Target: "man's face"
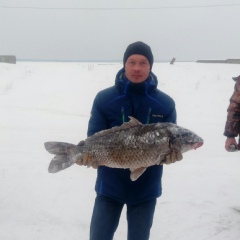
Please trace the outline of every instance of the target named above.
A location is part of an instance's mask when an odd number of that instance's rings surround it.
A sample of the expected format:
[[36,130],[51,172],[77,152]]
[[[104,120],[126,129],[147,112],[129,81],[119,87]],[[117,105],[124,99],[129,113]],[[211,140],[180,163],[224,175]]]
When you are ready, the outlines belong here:
[[130,81],[133,83],[140,83],[144,81],[148,78],[150,71],[150,64],[148,60],[145,56],[137,54],[133,54],[135,55],[131,55],[127,60],[125,64],[125,74],[129,81]]

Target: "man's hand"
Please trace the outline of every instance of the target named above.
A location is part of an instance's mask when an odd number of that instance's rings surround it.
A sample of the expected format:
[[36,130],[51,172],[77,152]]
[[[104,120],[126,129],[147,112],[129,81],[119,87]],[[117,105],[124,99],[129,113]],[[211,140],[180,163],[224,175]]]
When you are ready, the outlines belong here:
[[173,151],[171,152],[164,157],[166,158],[162,161],[161,162],[160,164],[167,164],[176,163],[174,162],[179,161],[183,159],[183,157],[181,153],[182,152],[177,152]]
[[[229,138],[231,137],[227,137],[226,141],[225,142],[225,148],[228,152],[232,152],[238,150],[239,148],[239,147],[235,138],[233,137]],[[234,147],[235,145],[235,149]]]

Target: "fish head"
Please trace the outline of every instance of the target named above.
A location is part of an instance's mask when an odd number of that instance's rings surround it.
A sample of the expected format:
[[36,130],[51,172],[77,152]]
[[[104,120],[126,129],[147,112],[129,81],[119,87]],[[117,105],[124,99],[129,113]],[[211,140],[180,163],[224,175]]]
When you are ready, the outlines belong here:
[[179,126],[175,124],[170,124],[168,129],[170,133],[169,144],[171,149],[175,151],[179,151],[182,153],[184,153],[191,150],[195,150],[203,145],[203,141],[204,142],[202,138],[192,131],[185,128]]

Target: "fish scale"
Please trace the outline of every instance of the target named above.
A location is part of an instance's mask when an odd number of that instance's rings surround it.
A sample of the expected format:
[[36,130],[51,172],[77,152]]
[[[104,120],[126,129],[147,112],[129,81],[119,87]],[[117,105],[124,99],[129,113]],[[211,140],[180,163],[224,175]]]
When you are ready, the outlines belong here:
[[[144,125],[140,128],[136,127],[129,129],[128,135],[131,136],[126,139],[126,131],[125,129],[112,135],[110,140],[108,135],[98,138],[96,143],[94,140],[94,152],[92,160],[94,162],[98,162],[99,165],[108,165],[111,167],[116,167],[120,166],[123,168],[131,168],[140,166],[148,166],[153,163],[151,159],[157,160],[158,151],[149,151],[153,145],[153,141],[149,141],[149,136],[154,134],[149,134],[149,126]],[[90,141],[86,142],[86,146],[92,142]],[[81,164],[81,159],[79,159],[77,164]]]

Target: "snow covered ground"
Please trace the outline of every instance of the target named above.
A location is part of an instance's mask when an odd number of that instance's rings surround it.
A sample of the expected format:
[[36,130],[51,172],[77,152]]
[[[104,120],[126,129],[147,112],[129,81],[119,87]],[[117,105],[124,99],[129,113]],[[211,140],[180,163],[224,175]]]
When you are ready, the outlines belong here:
[[[72,143],[77,143],[82,139],[86,138],[87,125],[94,96],[100,90],[113,84],[116,72],[122,67],[122,63],[64,63],[42,62],[19,62],[15,65],[0,63],[0,225],[0,240],[66,240],[88,240],[89,226],[95,196],[94,187],[96,175],[96,170],[78,166],[74,166],[56,174],[49,174],[47,170],[49,163],[53,156],[46,151],[43,145],[45,141],[62,141]],[[224,146],[225,138],[223,133],[228,102],[233,90],[234,82],[231,77],[240,75],[240,66],[236,64],[216,64],[184,63],[176,62],[173,66],[168,63],[154,63],[153,72],[158,76],[159,88],[173,97],[176,102],[179,125],[191,129],[203,138],[205,142],[203,147],[185,154],[183,161],[164,167],[163,186],[163,195],[158,201],[150,240],[235,240],[240,239],[240,152],[230,153],[225,151]],[[124,208],[119,227],[113,239],[117,240],[126,239],[126,217]]]

